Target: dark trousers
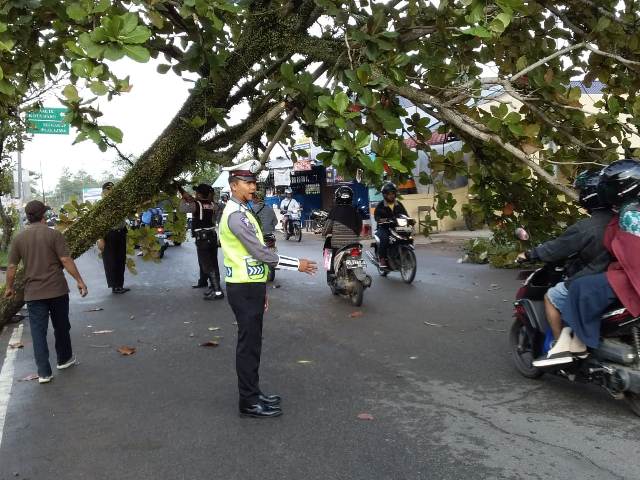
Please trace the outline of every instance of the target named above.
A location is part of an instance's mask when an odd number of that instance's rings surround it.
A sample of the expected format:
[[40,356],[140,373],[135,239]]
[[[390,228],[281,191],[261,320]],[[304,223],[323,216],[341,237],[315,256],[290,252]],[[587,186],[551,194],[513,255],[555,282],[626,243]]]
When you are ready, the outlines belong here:
[[109,288],[121,288],[124,284],[124,274],[126,262],[127,238],[127,230],[124,228],[109,231],[105,238],[105,243],[104,250],[102,254],[103,263],[107,282]]
[[388,253],[389,237],[390,235],[389,228],[383,227],[378,227],[376,231],[376,235],[377,235],[379,239],[378,252],[378,258],[387,258]]
[[70,335],[69,310],[69,298],[67,294],[63,296],[47,299],[28,301],[27,305],[35,360],[39,377],[44,377],[52,375],[51,366],[49,362],[49,351],[47,341],[47,335],[49,316],[54,330],[56,354],[58,364],[64,364],[72,358],[72,351]]
[[259,380],[259,370],[261,353],[263,321],[266,292],[266,283],[227,283],[226,288],[228,301],[235,315],[238,327],[238,339],[236,353],[236,370],[238,379],[239,401],[241,407],[253,405],[257,402],[260,393]]
[[213,240],[196,240],[196,247],[199,267],[203,275],[209,279],[213,288],[220,289],[220,277],[217,254],[218,253],[217,238],[214,232]]
[[198,261],[199,267],[199,278],[197,283],[200,285],[206,285],[210,284],[210,280],[208,275],[203,271],[202,267]]

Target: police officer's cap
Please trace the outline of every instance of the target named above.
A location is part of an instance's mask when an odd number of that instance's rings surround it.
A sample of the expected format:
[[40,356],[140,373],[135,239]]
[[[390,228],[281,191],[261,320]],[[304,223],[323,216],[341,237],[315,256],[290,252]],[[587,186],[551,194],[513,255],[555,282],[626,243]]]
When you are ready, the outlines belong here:
[[224,167],[222,170],[229,172],[229,179],[234,178],[244,181],[256,182],[256,173],[260,170],[261,166],[260,162],[254,159],[252,159],[239,164],[228,167]]

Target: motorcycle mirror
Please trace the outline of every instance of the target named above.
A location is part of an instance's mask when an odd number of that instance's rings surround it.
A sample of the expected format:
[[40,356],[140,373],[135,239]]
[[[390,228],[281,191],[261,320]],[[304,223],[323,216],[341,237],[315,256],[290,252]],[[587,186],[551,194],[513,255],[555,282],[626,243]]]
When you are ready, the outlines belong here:
[[530,235],[528,233],[524,228],[520,227],[518,227],[515,231],[515,237],[522,241],[526,241],[530,239]]

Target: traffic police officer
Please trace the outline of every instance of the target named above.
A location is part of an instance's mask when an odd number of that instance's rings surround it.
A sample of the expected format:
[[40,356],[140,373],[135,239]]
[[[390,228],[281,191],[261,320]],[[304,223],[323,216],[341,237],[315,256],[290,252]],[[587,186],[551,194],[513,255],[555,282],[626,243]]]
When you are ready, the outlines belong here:
[[204,300],[216,300],[224,297],[221,287],[217,255],[218,249],[218,238],[215,229],[218,205],[212,201],[212,186],[205,184],[200,184],[195,189],[196,195],[195,199],[181,188],[179,190],[182,197],[180,210],[185,213],[192,213],[192,235],[195,239],[199,266],[204,275],[211,283],[211,288],[204,293]]
[[[121,222],[117,227],[112,229],[106,234],[104,238],[98,241],[98,247],[102,254],[102,258],[108,286],[116,294],[120,294],[125,293],[131,289],[124,287],[124,276],[126,263],[127,247],[127,228],[125,222]],[[102,185],[102,194],[103,198],[109,195],[115,183],[109,181]]]
[[281,415],[280,396],[263,394],[259,386],[259,372],[262,338],[263,315],[267,307],[266,284],[270,268],[290,269],[312,274],[317,270],[315,262],[279,255],[265,247],[259,222],[246,203],[251,200],[256,189],[256,174],[261,164],[256,160],[250,160],[241,164],[225,168],[229,173],[229,182],[232,194],[223,212],[219,227],[220,238],[224,256],[225,280],[228,301],[236,317],[238,328],[238,341],[236,353],[236,369],[238,378],[240,415],[259,418],[275,417]]

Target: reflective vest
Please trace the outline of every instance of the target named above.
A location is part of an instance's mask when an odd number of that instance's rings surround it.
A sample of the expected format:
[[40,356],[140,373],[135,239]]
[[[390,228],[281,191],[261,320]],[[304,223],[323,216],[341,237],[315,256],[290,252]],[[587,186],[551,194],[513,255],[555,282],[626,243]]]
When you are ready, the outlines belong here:
[[262,233],[260,226],[256,218],[251,213],[247,213],[248,209],[232,200],[229,200],[223,211],[219,226],[219,236],[224,256],[225,278],[225,283],[265,283],[267,280],[269,269],[268,265],[255,259],[250,255],[245,247],[238,239],[229,228],[228,223],[229,215],[235,212],[245,212],[247,218],[254,228],[259,242],[264,245]]

